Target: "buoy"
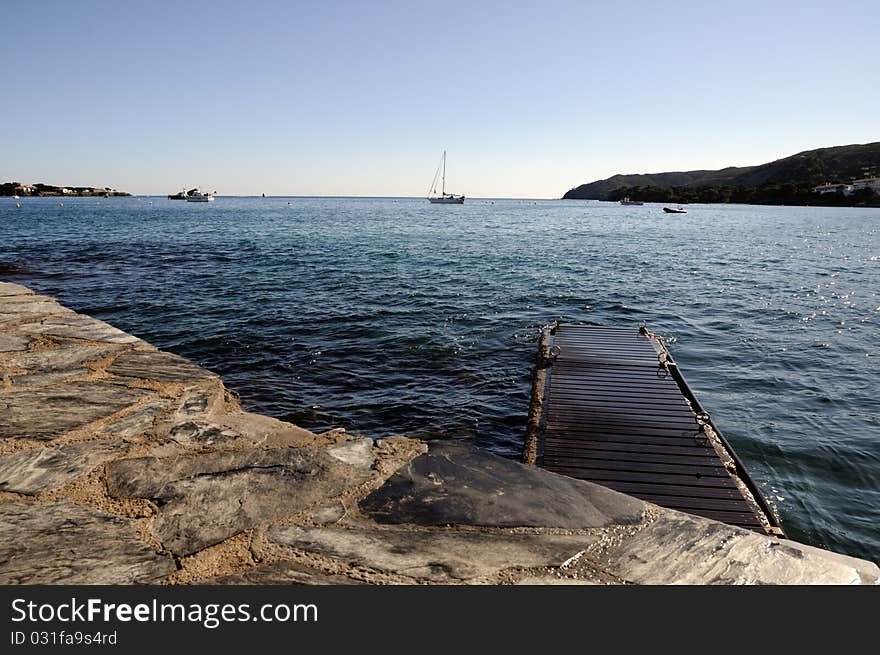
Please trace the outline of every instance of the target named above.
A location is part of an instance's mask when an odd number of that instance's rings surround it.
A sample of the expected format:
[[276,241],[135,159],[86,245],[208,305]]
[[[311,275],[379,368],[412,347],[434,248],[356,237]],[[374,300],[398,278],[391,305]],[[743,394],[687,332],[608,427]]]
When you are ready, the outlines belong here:
[[16,203],[16,207],[19,208],[21,207],[21,204],[17,202]]
[[59,205],[61,207],[65,206],[64,205],[63,202],[60,202]]

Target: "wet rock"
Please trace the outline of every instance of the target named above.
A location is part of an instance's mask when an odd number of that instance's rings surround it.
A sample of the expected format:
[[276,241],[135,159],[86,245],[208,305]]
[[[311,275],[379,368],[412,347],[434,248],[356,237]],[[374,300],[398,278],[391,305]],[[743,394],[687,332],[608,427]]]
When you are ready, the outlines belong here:
[[0,539],[0,584],[153,584],[176,569],[171,560],[156,553],[138,538],[132,521],[66,501],[39,503],[8,501],[0,503],[0,534],[15,537]]
[[204,584],[221,585],[360,585],[365,583],[345,576],[325,573],[291,562],[278,562],[218,577],[205,581]]
[[57,447],[15,452],[8,454],[0,455],[0,490],[30,495],[40,494],[60,487],[88,472],[106,460],[122,455],[128,447],[123,441],[99,440],[67,444]]
[[607,549],[599,563],[605,571],[631,582],[643,584],[852,584],[860,582],[859,572],[849,563],[825,556],[824,552],[801,548],[799,544],[771,537],[679,512],[669,512],[617,546]]
[[107,370],[114,375],[152,380],[160,382],[177,382],[182,383],[218,377],[215,374],[177,355],[160,351],[136,350],[122,353]]
[[163,458],[153,457],[117,460],[108,464],[107,482],[109,493],[115,497],[134,497],[154,499],[160,506],[160,515],[153,523],[153,531],[166,547],[179,554],[190,554],[262,523],[278,520],[326,501],[369,479],[369,472],[347,466],[318,449],[295,449],[282,448],[269,450],[252,449]]
[[27,438],[41,440],[49,440],[91,422],[111,415],[137,402],[152,392],[102,381],[74,382],[24,391],[13,391],[0,395],[0,438]]
[[43,334],[62,337],[83,339],[102,342],[125,344],[145,343],[139,339],[102,321],[83,315],[75,314],[57,304],[57,306],[71,315],[46,318],[37,323],[30,323],[17,327],[16,332],[20,334]]
[[432,442],[428,451],[400,469],[380,488],[361,501],[361,508],[378,521],[388,523],[412,523],[424,525],[462,524],[507,527],[523,526],[577,528],[589,528],[641,523],[645,506],[644,502],[595,484],[567,477],[500,457],[464,444]]
[[273,526],[267,533],[270,540],[278,544],[342,559],[347,562],[410,577],[441,582],[491,577],[503,570],[512,568],[559,567],[593,543],[594,537],[581,535],[575,536],[519,534],[506,535],[436,530],[365,529],[343,528],[312,528],[293,526]]
[[99,360],[119,350],[124,346],[107,344],[95,346],[70,346],[16,354],[9,357],[5,364],[8,368],[31,370],[43,372],[59,371],[80,368],[85,364]]
[[26,336],[7,334],[0,334],[0,353],[18,351],[26,351],[32,339]]
[[143,405],[127,413],[120,418],[107,424],[99,432],[132,437],[147,434],[153,434],[156,427],[157,418],[172,407],[174,401],[164,398],[158,398]]

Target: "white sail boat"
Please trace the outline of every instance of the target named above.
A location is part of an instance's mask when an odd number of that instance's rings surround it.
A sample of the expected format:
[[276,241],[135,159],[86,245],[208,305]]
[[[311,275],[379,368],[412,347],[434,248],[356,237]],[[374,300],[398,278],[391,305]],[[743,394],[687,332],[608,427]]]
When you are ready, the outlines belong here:
[[[445,190],[446,151],[444,150],[441,162],[436,172],[429,192],[428,199],[432,204],[463,204],[465,199],[464,195],[447,194]],[[436,183],[441,173],[442,168],[442,175],[441,194],[437,195]]]

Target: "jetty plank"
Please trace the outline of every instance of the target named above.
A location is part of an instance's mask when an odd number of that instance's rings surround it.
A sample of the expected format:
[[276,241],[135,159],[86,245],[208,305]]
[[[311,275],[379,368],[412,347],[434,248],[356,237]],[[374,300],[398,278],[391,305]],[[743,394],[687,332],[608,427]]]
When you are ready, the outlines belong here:
[[597,483],[656,504],[757,531],[781,533],[778,520],[724,438],[700,406],[662,342],[645,329],[560,325],[549,333],[551,347],[538,448],[537,463],[544,468],[568,476]]

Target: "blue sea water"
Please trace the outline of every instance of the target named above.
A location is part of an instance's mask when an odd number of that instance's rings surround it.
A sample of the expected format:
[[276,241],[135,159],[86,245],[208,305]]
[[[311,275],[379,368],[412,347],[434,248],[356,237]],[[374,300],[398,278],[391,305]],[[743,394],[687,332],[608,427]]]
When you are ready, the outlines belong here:
[[246,407],[319,431],[336,426],[375,437],[392,434],[465,439],[512,458],[519,455],[527,410],[531,370],[540,326],[553,320],[634,327],[641,321],[670,340],[672,352],[694,390],[777,510],[790,537],[880,561],[880,349],[880,209],[691,205],[686,216],[663,215],[659,205],[634,207],[579,201],[468,200],[464,206],[437,206],[420,199],[287,198],[219,198],[212,205],[139,197],[104,199],[50,198],[0,199],[0,279],[22,283],[220,373]]

